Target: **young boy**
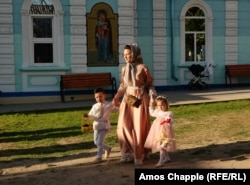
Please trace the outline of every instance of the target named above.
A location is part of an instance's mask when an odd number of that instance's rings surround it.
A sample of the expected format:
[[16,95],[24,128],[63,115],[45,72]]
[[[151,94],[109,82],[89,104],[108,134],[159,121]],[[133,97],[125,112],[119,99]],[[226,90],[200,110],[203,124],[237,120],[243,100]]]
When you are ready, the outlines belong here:
[[94,143],[97,147],[97,154],[96,159],[92,162],[95,163],[100,163],[102,160],[102,156],[104,150],[105,153],[105,158],[108,158],[110,154],[112,148],[109,146],[105,144],[105,138],[110,128],[110,122],[109,117],[111,112],[115,110],[118,110],[118,107],[113,106],[111,102],[107,102],[105,99],[105,92],[103,88],[99,87],[94,90],[94,95],[96,102],[92,107],[88,114],[84,114],[85,119],[86,118],[90,118],[94,120],[93,122],[94,138]]

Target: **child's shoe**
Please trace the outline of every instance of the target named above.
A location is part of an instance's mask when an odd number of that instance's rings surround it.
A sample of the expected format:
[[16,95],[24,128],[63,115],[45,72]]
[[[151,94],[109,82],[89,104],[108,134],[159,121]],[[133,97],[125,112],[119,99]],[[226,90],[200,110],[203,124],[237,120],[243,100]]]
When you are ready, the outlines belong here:
[[157,168],[162,167],[164,165],[164,161],[160,161],[154,166]]
[[101,158],[97,158],[91,163],[96,164],[103,162],[102,161],[102,159]]
[[122,153],[120,160],[120,163],[126,163],[134,161],[133,160],[133,155],[129,153]]
[[127,158],[127,154],[126,153],[122,153],[121,156],[120,161],[121,163],[125,163]]
[[112,149],[111,147],[109,148],[107,148],[109,149],[105,151],[105,158],[106,160],[109,156]]
[[164,159],[164,161],[163,159],[164,163],[170,162],[170,158],[168,154],[167,154]]
[[142,159],[135,159],[134,163],[135,161],[135,166],[142,166],[143,164]]

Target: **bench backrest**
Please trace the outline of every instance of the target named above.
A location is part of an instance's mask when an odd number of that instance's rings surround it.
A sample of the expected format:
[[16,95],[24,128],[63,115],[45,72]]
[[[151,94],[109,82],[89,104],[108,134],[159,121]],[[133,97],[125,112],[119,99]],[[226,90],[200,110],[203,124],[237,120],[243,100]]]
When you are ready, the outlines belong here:
[[238,65],[226,65],[226,70],[227,74],[229,74],[231,76],[250,76],[250,64],[242,64]]
[[104,86],[108,86],[112,85],[112,80],[111,73],[84,73],[80,74],[71,74],[61,75],[61,87],[64,88],[81,88],[85,87]]

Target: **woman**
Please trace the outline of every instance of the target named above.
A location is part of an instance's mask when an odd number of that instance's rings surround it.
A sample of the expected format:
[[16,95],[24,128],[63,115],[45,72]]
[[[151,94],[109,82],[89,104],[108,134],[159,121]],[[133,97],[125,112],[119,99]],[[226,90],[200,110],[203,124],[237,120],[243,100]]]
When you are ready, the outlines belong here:
[[[148,108],[149,102],[149,97],[155,97],[156,93],[153,84],[153,79],[150,73],[149,69],[143,62],[140,49],[137,44],[133,44],[129,45],[125,45],[124,50],[124,58],[126,62],[126,66],[123,66],[121,72],[121,82],[117,92],[113,100],[114,105],[119,105],[119,98],[123,96],[120,106],[117,129],[117,133],[120,145],[121,153],[121,162],[127,162],[132,154],[134,158],[135,165],[142,165],[143,157],[148,154],[150,150],[144,148],[144,144],[148,133],[150,128],[150,117]],[[140,100],[140,105],[136,107],[130,105],[125,102],[127,95],[132,95]]]

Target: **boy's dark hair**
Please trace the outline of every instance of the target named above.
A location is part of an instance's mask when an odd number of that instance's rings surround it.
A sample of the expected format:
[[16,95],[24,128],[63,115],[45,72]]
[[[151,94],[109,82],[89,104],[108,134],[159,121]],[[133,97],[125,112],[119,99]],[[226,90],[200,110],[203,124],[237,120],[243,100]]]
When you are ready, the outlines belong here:
[[104,93],[105,93],[105,90],[101,87],[99,87],[94,90],[94,94],[97,93],[101,93],[99,92]]

